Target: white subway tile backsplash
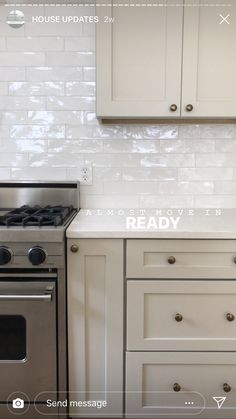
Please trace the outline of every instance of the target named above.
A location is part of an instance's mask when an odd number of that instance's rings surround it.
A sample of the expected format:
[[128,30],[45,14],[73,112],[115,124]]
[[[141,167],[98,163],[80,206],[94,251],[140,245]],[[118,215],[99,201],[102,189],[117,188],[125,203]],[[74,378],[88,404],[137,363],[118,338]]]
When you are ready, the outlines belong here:
[[159,154],[161,155],[153,154],[144,154],[146,155],[142,157],[140,161],[141,166],[146,167],[184,167],[182,166],[189,167],[194,167],[195,165],[195,158],[194,154]]
[[1,67],[1,64],[0,66],[0,80],[3,81],[24,81],[26,78],[26,72],[25,68],[19,67]]
[[206,139],[210,138],[214,139],[225,138],[236,138],[236,125],[222,125],[216,124],[214,125],[202,125],[201,128],[201,132],[200,134],[201,138]]
[[214,140],[200,139],[178,139],[174,140],[160,140],[160,151],[164,153],[183,153],[183,155],[186,153],[196,153],[200,152],[205,153],[210,153],[214,152],[215,148],[215,142]]
[[195,199],[194,206],[200,208],[236,208],[236,195],[219,195],[213,194],[215,195],[209,196],[204,195],[196,196]]
[[[64,49],[64,39],[60,37],[46,37],[40,36],[42,37],[31,36],[33,37],[27,37],[21,38],[15,37],[11,37],[7,39],[7,51],[20,51],[24,52],[27,51],[31,52],[40,51],[58,51]],[[1,38],[0,40],[0,47],[1,45]]]
[[10,130],[10,138],[27,139],[27,138],[32,139],[53,139],[53,138],[57,139],[64,138],[65,136],[65,126],[61,125],[13,125]]
[[37,66],[41,66],[45,65],[45,54],[40,52],[1,52],[0,50],[0,62],[2,67],[6,67],[11,66],[15,67],[18,66],[26,67]]
[[236,153],[236,138],[235,140],[231,139],[220,139],[215,141],[215,151],[221,153]]
[[35,139],[31,140],[27,139],[28,140],[20,139],[11,139],[9,142],[9,138],[5,139],[2,139],[0,144],[1,150],[1,152],[22,153],[42,153],[46,152],[48,148],[47,145],[47,141],[43,140]]
[[31,180],[52,180],[79,179],[81,164],[91,164],[93,173],[93,185],[81,187],[81,207],[143,208],[188,207],[236,207],[236,124],[227,125],[219,124],[152,124],[102,124],[96,119],[95,108],[96,69],[95,64],[95,25],[84,23],[36,24],[31,22],[35,15],[62,15],[80,16],[95,13],[95,7],[38,6],[22,6],[26,19],[25,25],[16,31],[5,23],[9,7],[0,5],[0,145],[0,179]]
[[[36,82],[45,81],[58,81],[60,82],[73,80],[74,81],[79,81],[83,80],[83,71],[82,67],[61,67],[56,66],[52,67],[35,67],[27,68],[27,80],[30,81]],[[78,65],[80,64],[79,62]]]
[[93,82],[78,82],[74,81],[76,82],[67,82],[66,85],[66,95],[71,96],[83,96],[81,97],[88,96],[95,96],[95,83]]
[[[94,66],[95,64],[95,54],[91,52],[75,52],[71,51],[69,52],[47,52],[46,55],[46,65],[49,66],[79,66],[77,65],[84,66]],[[1,57],[1,52],[0,54],[0,59]]]
[[28,155],[26,152],[25,154],[5,152],[1,152],[0,155],[0,163],[1,167],[24,167],[28,165]]
[[178,182],[174,181],[175,182],[160,182],[159,185],[159,193],[162,195],[194,195],[213,194],[214,188],[214,182],[205,181],[199,182],[201,181],[195,182],[188,181],[184,182],[182,181]]
[[179,170],[179,180],[190,181],[207,180],[211,181],[216,180],[232,180],[233,176],[233,169],[231,168],[182,168],[180,169]]
[[231,167],[236,167],[236,153],[213,153],[211,154],[196,154],[196,166],[199,167],[226,167],[224,168]]
[[0,110],[3,111],[9,111],[22,110],[20,111],[29,110],[41,110],[45,109],[46,105],[45,98],[39,97],[22,97],[4,96],[0,96]]
[[95,51],[95,38],[89,37],[69,37],[65,39],[65,50],[70,51]]
[[144,153],[142,154],[151,153],[159,153],[160,149],[160,140],[128,140],[128,141],[124,139],[122,140],[116,139],[115,141],[113,140],[103,140],[103,142],[104,152],[113,153]]
[[47,81],[49,82],[43,82],[39,83],[35,82],[13,82],[9,83],[9,95],[20,96],[60,96],[64,95],[64,83],[62,82],[55,82],[51,81],[51,82]]
[[140,195],[140,205],[138,205],[142,208],[178,208],[192,208],[194,205],[194,201],[192,196],[191,195],[185,196],[162,196],[155,194],[157,195]]
[[171,168],[154,167],[142,168],[136,167],[138,168],[126,167],[124,168],[123,169],[123,180],[126,181],[135,181],[137,180],[142,181],[147,180],[151,181],[164,180],[166,181],[177,180],[177,169]]
[[[95,98],[93,97],[79,97],[75,96],[59,98],[60,97],[52,97],[54,96],[47,98],[47,109],[50,110],[66,110],[71,111],[69,110],[94,111],[95,109]],[[80,127],[77,128],[80,129]]]
[[43,167],[43,169],[40,167],[27,167],[23,168],[13,168],[11,172],[12,174],[12,179],[15,180],[53,180],[58,181],[67,179],[66,178],[67,172],[66,168],[50,167]]

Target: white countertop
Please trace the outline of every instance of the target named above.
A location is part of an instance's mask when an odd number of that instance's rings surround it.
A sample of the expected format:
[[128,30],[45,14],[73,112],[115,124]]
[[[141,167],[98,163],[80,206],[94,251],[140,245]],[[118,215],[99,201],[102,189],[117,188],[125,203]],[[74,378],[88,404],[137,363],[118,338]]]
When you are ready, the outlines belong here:
[[236,239],[236,209],[161,209],[144,210],[132,209],[84,209],[79,211],[67,230],[67,238],[165,238],[202,239]]

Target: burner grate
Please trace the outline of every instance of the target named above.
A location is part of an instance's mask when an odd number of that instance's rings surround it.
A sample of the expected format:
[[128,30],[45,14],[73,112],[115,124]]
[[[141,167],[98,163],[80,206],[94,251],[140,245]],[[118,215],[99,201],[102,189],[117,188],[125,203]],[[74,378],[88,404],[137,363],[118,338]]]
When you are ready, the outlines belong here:
[[9,227],[16,226],[22,227],[33,226],[39,227],[46,226],[61,226],[73,212],[74,210],[73,206],[64,207],[62,206],[47,206],[43,207],[37,206],[29,206],[25,205],[21,207],[13,210],[0,217],[0,226],[5,226]]

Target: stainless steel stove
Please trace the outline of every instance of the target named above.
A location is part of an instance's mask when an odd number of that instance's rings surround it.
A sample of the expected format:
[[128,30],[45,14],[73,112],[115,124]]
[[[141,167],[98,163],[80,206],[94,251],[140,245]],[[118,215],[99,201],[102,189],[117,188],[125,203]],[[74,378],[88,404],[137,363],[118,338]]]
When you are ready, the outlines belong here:
[[67,374],[66,361],[67,357],[66,316],[66,272],[65,233],[66,229],[78,211],[79,205],[79,189],[77,183],[61,182],[1,182],[0,187],[0,389],[0,418],[15,418],[17,414],[24,418],[37,419],[44,417],[63,418],[67,417],[66,407],[57,407],[52,409],[47,406],[47,400],[56,401],[67,398]]

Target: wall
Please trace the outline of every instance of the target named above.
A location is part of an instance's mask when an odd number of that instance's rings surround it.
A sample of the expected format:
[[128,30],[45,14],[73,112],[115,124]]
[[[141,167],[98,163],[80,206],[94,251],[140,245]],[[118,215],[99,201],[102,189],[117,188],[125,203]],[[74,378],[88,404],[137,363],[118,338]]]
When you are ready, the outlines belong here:
[[45,6],[37,7],[16,7],[25,13],[27,22],[24,27],[17,30],[11,28],[5,23],[7,14],[13,7],[0,5],[0,148],[0,180],[15,179],[78,179],[78,164],[91,163],[93,167],[93,185],[81,187],[82,207],[236,207],[236,125],[124,125],[102,126],[95,118],[95,51],[94,24],[32,24],[32,15],[86,15],[94,13],[94,7]]

